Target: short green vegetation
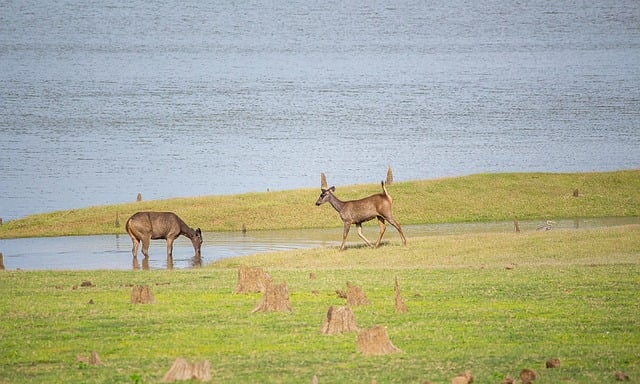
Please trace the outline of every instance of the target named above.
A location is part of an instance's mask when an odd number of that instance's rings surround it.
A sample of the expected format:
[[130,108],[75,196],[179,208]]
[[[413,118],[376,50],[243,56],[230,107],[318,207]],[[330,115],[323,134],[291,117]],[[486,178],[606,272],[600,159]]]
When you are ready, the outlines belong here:
[[[405,248],[393,240],[374,250],[358,246],[339,253],[335,248],[301,250],[225,260],[202,269],[165,271],[99,271],[45,272],[5,271],[0,273],[0,382],[15,383],[67,382],[124,383],[131,382],[158,383],[178,356],[193,362],[210,360],[215,383],[308,383],[315,374],[324,383],[417,383],[448,383],[459,371],[470,370],[478,383],[498,383],[507,375],[516,376],[525,367],[538,373],[537,383],[593,383],[614,382],[613,374],[620,369],[636,381],[640,376],[640,238],[638,225],[600,229],[438,236],[411,239]],[[352,308],[360,329],[386,325],[391,342],[403,352],[379,357],[366,357],[356,352],[356,333],[324,335],[319,332],[329,307],[346,304],[335,292],[345,289],[347,281],[362,287],[371,304]],[[293,311],[289,313],[250,313],[260,300],[261,294],[233,294],[239,265],[260,266],[278,283],[287,282]],[[133,285],[149,285],[156,299],[154,304],[129,304]],[[396,276],[409,313],[395,313],[393,284]],[[86,355],[95,350],[104,364],[95,367],[77,361],[77,355]],[[560,358],[560,368],[545,369],[546,359]],[[93,286],[83,287],[82,281],[90,281]]]
[[[411,224],[494,221],[511,220],[515,216],[522,220],[534,219],[618,216],[640,216],[640,169],[616,172],[559,174],[530,173],[485,174],[433,180],[397,182],[387,188],[394,199],[394,214],[403,225]],[[220,196],[208,196],[151,201],[93,207],[35,215],[5,222],[0,228],[0,238],[124,233],[124,222],[135,212],[144,210],[173,211],[192,227],[199,227],[204,231],[240,231],[243,225],[249,230],[263,230],[336,227],[343,225],[329,206],[316,207],[314,203],[321,192],[318,188]],[[354,199],[381,192],[380,183],[363,185],[337,186],[336,195],[342,199]],[[578,197],[572,195],[577,189]],[[116,217],[120,223],[116,227]]]
[[[404,248],[392,228],[378,250],[355,245],[340,253],[334,247],[281,252],[226,259],[199,269],[163,271],[0,271],[0,383],[158,383],[178,356],[193,362],[209,360],[213,383],[308,383],[317,375],[319,383],[388,383],[449,383],[458,372],[470,370],[478,383],[498,383],[528,367],[538,373],[536,383],[615,383],[614,372],[623,371],[634,383],[640,379],[640,225],[603,228],[444,235],[410,238]],[[624,171],[593,174],[519,174],[481,175],[430,181],[397,183],[390,187],[398,217],[403,224],[441,222],[546,218],[616,216],[639,216],[640,171]],[[1,230],[2,237],[43,235],[43,227],[56,227],[45,234],[122,232],[126,215],[142,209],[174,210],[190,224],[208,230],[237,230],[242,224],[255,229],[337,226],[341,224],[330,207],[313,207],[318,190],[304,190],[136,203],[38,215],[6,223]],[[329,307],[346,304],[335,292],[346,289],[347,281],[362,288],[371,304],[352,308],[360,330],[383,324],[400,353],[367,358],[356,351],[356,333],[323,336],[320,331]],[[251,313],[261,299],[261,293],[234,294],[239,266],[261,267],[277,283],[287,283],[293,312]],[[133,285],[149,285],[155,298],[154,304],[130,304]],[[338,187],[337,194],[347,199],[378,191],[379,185]],[[396,277],[409,313],[395,313],[393,284]],[[77,360],[78,355],[88,356],[95,350],[103,363],[97,367]],[[545,369],[546,359],[560,358],[560,368]],[[112,228],[116,211],[120,214],[121,228]],[[292,212],[283,209],[288,201],[294,204]],[[276,212],[288,217],[270,220]],[[82,220],[91,226],[81,230]]]

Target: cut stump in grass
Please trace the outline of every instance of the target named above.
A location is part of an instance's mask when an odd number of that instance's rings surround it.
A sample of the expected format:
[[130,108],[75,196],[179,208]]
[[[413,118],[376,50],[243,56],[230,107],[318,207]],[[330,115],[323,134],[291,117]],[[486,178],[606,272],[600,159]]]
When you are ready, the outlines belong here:
[[367,305],[370,303],[363,290],[361,287],[353,285],[349,282],[347,282],[347,289],[346,296],[347,304],[352,306]]
[[3,255],[0,251],[0,270],[3,271],[5,270],[4,262],[3,257]]
[[148,285],[143,286],[137,285],[133,287],[131,297],[131,304],[150,304],[154,302],[154,297]]
[[507,375],[501,382],[500,384],[514,384],[517,382],[511,376]]
[[276,285],[268,284],[260,302],[252,311],[252,313],[259,312],[290,312],[292,309],[289,298],[288,289],[286,283]]
[[556,368],[560,366],[560,359],[558,358],[553,358],[546,361],[546,368]]
[[382,326],[378,326],[361,331],[357,336],[357,343],[356,350],[366,356],[377,356],[401,352],[401,350],[392,344],[387,334],[386,327]]
[[342,306],[337,307],[331,306],[327,312],[327,317],[321,329],[321,334],[336,334],[357,331],[358,329],[354,315],[350,308]]
[[267,285],[271,284],[272,280],[271,276],[265,272],[260,268],[252,268],[244,266],[241,266],[238,271],[238,281],[234,293],[238,294],[241,293],[252,293],[265,292]]
[[615,379],[618,381],[629,381],[630,379],[628,375],[621,371],[616,371],[614,374]]
[[472,374],[468,370],[460,373],[451,380],[451,384],[468,384],[473,383],[474,379]]
[[178,380],[188,380],[211,381],[211,373],[210,362],[207,360],[197,363],[190,363],[182,358],[177,358],[170,369],[165,375],[162,380],[162,382],[174,382]]
[[404,301],[400,294],[400,291],[398,282],[398,278],[396,276],[395,281],[394,287],[395,297],[395,309],[397,313],[406,313],[409,311],[408,310]]
[[522,384],[531,384],[536,378],[536,374],[533,370],[524,368],[520,373],[520,377]]
[[78,355],[76,360],[89,365],[99,366],[103,364],[102,363],[98,354],[96,351],[92,351],[90,355],[87,357],[88,356]]

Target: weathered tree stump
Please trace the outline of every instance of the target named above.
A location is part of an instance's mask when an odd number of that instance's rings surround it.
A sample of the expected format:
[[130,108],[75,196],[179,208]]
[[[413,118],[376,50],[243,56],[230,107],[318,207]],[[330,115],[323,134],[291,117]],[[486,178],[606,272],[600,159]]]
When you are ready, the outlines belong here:
[[137,285],[133,287],[131,298],[131,304],[149,304],[154,302],[154,297],[148,285],[143,286]]
[[518,220],[516,216],[514,216],[514,223],[515,231],[516,233],[520,233],[520,229]]
[[577,197],[575,198],[579,197],[579,189],[575,188],[577,189],[574,189],[573,193],[573,197]]
[[630,380],[629,376],[625,373],[621,371],[616,371],[614,374],[615,379],[618,381],[628,381]]
[[388,186],[393,184],[393,174],[391,166],[388,167],[388,169],[385,184]]
[[5,270],[4,262],[3,259],[3,255],[1,251],[0,254],[0,270]]
[[178,380],[188,380],[211,381],[211,373],[210,362],[207,360],[197,363],[190,363],[182,358],[177,358],[170,369],[165,375],[162,380],[162,382],[174,382]]
[[88,365],[100,366],[102,363],[97,352],[96,351],[92,351],[90,355],[88,357],[86,356],[78,355],[76,360],[84,363]]
[[560,359],[558,358],[553,358],[546,361],[546,368],[556,368],[560,366]]
[[268,285],[271,285],[272,279],[270,275],[266,273],[260,268],[252,268],[244,266],[241,266],[238,271],[238,282],[234,293],[250,293],[265,292]]
[[288,289],[286,283],[275,285],[268,283],[266,289],[259,304],[252,310],[252,313],[259,312],[290,312],[292,309],[289,298]]
[[142,197],[141,193],[138,193],[136,199],[137,203],[138,202],[142,201]]
[[507,375],[501,382],[500,384],[514,384],[517,382],[511,376]]
[[395,309],[397,313],[406,313],[409,311],[408,310],[405,303],[400,294],[400,291],[397,276],[395,279],[394,289],[395,295]]
[[367,305],[370,303],[364,292],[361,287],[353,285],[347,281],[347,289],[346,296],[347,304],[352,306]]
[[114,224],[114,226],[117,228],[121,227],[120,226],[119,214],[117,211]]
[[335,334],[358,331],[358,329],[354,315],[350,308],[342,306],[338,307],[331,306],[328,310],[326,319],[321,329],[321,334]]
[[531,384],[536,378],[536,374],[533,370],[529,369],[523,369],[520,373],[520,377],[522,384]]
[[378,326],[362,331],[357,335],[357,343],[356,350],[366,356],[375,356],[401,352],[401,350],[393,345],[389,339],[386,329],[386,327],[381,326]]
[[469,370],[464,372],[460,373],[451,380],[451,384],[468,384],[473,383],[474,379]]

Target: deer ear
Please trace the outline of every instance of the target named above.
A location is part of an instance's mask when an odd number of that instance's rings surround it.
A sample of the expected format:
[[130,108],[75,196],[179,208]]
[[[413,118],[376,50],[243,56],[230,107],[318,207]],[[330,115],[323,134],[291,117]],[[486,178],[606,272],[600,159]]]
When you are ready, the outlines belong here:
[[332,186],[328,189],[332,192],[335,192],[335,186]]
[[196,232],[198,235],[201,235],[201,230],[202,229],[198,228],[197,227]]

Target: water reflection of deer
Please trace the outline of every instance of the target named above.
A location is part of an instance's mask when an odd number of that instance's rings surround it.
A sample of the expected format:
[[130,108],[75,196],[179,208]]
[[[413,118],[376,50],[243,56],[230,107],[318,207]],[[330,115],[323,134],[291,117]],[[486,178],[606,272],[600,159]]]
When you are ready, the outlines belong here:
[[167,248],[167,269],[173,269],[173,260],[172,255],[173,243],[175,239],[182,235],[190,239],[195,251],[194,260],[201,260],[201,246],[203,242],[202,235],[200,228],[194,229],[190,227],[174,213],[170,212],[138,212],[131,216],[127,221],[125,226],[128,233],[132,240],[133,244],[132,252],[133,256],[133,269],[139,269],[139,264],[137,260],[138,247],[142,242],[142,252],[144,256],[143,265],[143,269],[149,270],[149,250],[150,240],[161,239],[165,239]]

